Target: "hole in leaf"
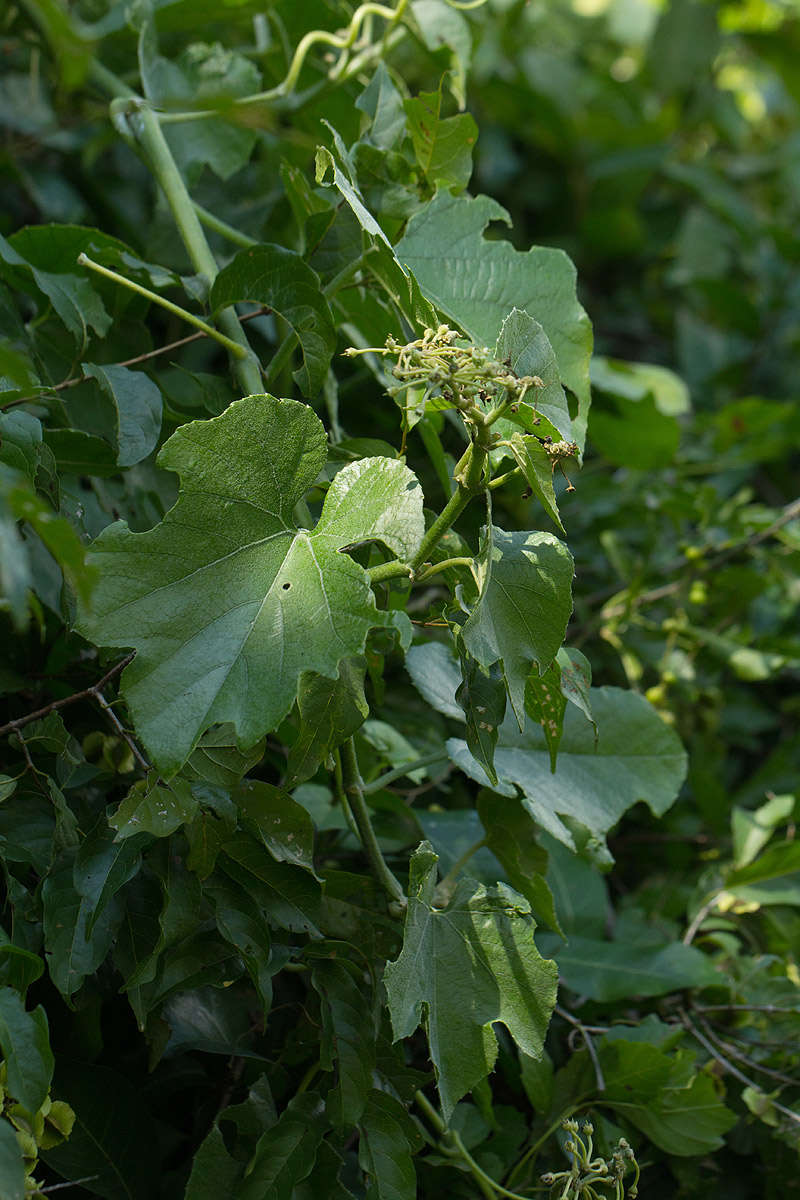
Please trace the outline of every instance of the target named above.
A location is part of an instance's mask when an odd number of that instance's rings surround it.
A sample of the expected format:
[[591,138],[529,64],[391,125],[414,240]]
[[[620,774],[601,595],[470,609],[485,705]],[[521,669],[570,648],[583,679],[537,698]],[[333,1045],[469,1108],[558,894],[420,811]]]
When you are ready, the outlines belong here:
[[287,582],[283,583],[282,588],[284,591],[288,590],[292,587],[290,582]]

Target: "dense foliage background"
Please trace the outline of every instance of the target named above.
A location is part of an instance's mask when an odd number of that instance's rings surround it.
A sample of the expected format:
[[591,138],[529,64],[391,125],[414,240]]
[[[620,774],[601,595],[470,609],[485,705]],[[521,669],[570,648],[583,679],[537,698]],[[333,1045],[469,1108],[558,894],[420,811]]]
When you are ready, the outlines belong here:
[[[0,941],[0,1195],[11,1200],[69,1182],[68,1196],[167,1198],[577,1196],[636,1194],[621,1137],[637,1154],[640,1197],[788,1197],[800,1191],[800,844],[795,839],[800,742],[800,504],[796,498],[800,348],[800,20],[791,1],[495,0],[465,12],[440,0],[381,7],[338,3],[29,1],[0,15],[0,327],[1,839],[4,903]],[[264,645],[245,702],[209,700],[199,719],[180,708],[187,678],[212,673],[207,657],[157,675],[176,637],[162,560],[226,546],[239,516],[226,486],[253,498],[262,455],[273,464],[280,529],[310,529],[340,577],[341,651],[310,606],[282,638],[296,675]],[[470,479],[462,424],[435,379],[389,397],[391,359],[343,351],[411,342],[443,320],[489,351],[514,306],[493,367],[543,376],[543,425],[510,425],[487,459],[499,485],[488,508],[472,502],[438,544],[424,543],[419,481],[428,525]],[[570,624],[569,579],[512,619],[490,588],[526,536],[554,580],[567,566],[574,559]],[[583,458],[549,462],[558,437],[584,444],[590,338],[566,258],[530,246],[566,250],[594,331],[591,409]],[[411,589],[392,560],[412,561],[422,543],[430,577]],[[233,349],[185,323],[186,309],[223,330]],[[579,1150],[571,1118],[591,1119],[596,1150]],[[304,402],[304,407],[260,402],[228,407],[250,391]]]

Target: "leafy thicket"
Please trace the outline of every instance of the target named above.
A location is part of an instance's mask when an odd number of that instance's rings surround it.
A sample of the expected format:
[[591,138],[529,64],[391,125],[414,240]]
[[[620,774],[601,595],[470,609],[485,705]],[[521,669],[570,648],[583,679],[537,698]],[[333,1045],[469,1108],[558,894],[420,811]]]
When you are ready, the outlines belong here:
[[3,212],[0,216],[0,860],[0,1195],[18,1200],[67,1183],[70,1195],[191,1200],[512,1196],[785,1197],[797,1183],[800,876],[796,823],[799,530],[797,480],[799,23],[781,3],[521,3],[288,4],[30,0],[0,16]]

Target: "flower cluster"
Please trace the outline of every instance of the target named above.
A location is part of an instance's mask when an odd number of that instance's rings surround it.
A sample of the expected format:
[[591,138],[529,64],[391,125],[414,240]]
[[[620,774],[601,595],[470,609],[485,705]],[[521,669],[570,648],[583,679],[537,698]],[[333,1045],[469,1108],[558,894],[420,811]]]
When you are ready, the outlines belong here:
[[542,379],[537,376],[517,376],[508,361],[498,361],[487,347],[465,344],[458,332],[444,324],[437,327],[425,329],[422,337],[405,344],[390,336],[382,348],[351,349],[344,352],[348,357],[369,352],[397,359],[390,372],[399,383],[388,389],[391,395],[398,395],[413,389],[421,389],[425,403],[432,402],[435,408],[453,407],[469,418],[482,420],[487,412],[486,405],[498,405],[514,411],[530,390],[544,387]]
[[579,1122],[574,1119],[566,1119],[562,1124],[562,1129],[571,1135],[564,1145],[565,1152],[572,1160],[569,1170],[555,1173],[549,1172],[541,1176],[542,1182],[552,1187],[551,1194],[552,1200],[604,1200],[597,1188],[614,1189],[606,1194],[607,1200],[625,1200],[626,1193],[623,1180],[629,1166],[633,1167],[635,1173],[633,1182],[627,1191],[628,1200],[634,1200],[638,1195],[639,1167],[629,1144],[624,1138],[620,1139],[609,1160],[599,1156],[593,1158],[593,1125],[588,1121]]

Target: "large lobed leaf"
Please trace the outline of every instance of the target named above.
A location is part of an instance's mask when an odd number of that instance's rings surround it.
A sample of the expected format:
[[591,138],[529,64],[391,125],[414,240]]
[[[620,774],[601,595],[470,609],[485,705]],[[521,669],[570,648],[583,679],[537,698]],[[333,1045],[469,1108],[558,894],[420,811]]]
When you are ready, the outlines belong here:
[[516,251],[507,240],[487,241],[482,235],[487,223],[495,220],[510,221],[506,210],[489,197],[455,196],[440,190],[422,211],[411,218],[405,236],[394,246],[398,259],[412,271],[423,293],[476,341],[493,346],[507,315],[516,307],[540,323],[555,350],[562,381],[576,394],[580,407],[573,424],[574,439],[582,446],[585,435],[590,395],[589,364],[592,347],[591,324],[576,295],[574,266],[563,250],[534,246],[525,253]]
[[501,663],[512,706],[520,727],[525,725],[525,684],[533,662],[541,672],[550,665],[562,643],[572,608],[571,584],[573,573],[573,559],[567,547],[551,534],[540,532],[508,532],[493,525],[486,527],[478,571],[480,596],[462,631],[463,642],[472,656],[487,669],[497,662]]
[[161,523],[146,533],[132,533],[122,521],[107,527],[93,545],[90,557],[100,577],[91,607],[83,606],[77,628],[98,645],[136,648],[136,658],[122,676],[122,687],[138,732],[157,767],[165,774],[175,773],[211,724],[231,722],[241,746],[251,745],[276,726],[293,704],[300,675],[308,669],[335,679],[341,660],[362,652],[370,628],[395,624],[395,615],[377,609],[365,570],[340,550],[355,543],[378,539],[403,559],[412,556],[423,535],[422,494],[414,475],[399,461],[381,458],[364,459],[346,466],[333,481],[315,530],[297,528],[292,510],[318,476],[326,459],[325,430],[306,405],[265,395],[245,397],[213,420],[194,422],[178,429],[161,450],[158,464],[181,474],[180,498]]
[[541,957],[533,939],[535,926],[527,901],[503,883],[489,889],[468,879],[462,881],[445,909],[433,907],[438,857],[430,844],[424,841],[412,856],[403,947],[397,960],[386,965],[385,981],[395,1040],[411,1036],[424,1018],[445,1121],[449,1121],[457,1101],[492,1072],[498,1047],[492,1025],[502,1022],[522,1051],[536,1058],[541,1057],[543,1041],[556,998],[557,970],[554,963]]
[[[576,849],[576,827],[586,830],[600,843],[626,810],[642,800],[660,817],[675,800],[686,773],[687,756],[675,732],[663,723],[653,708],[643,697],[614,687],[591,689],[591,706],[598,733],[575,705],[567,705],[556,770],[552,773],[550,751],[542,728],[530,721],[522,734],[508,717],[501,728],[494,763],[499,781],[494,790],[511,797],[522,791],[523,803],[539,826],[570,848]],[[470,754],[464,741],[450,738],[447,747],[454,763],[485,787],[489,782],[483,768]]]
[[261,244],[240,251],[215,279],[209,297],[212,308],[217,311],[239,301],[250,301],[262,304],[284,317],[297,335],[304,364],[295,375],[304,395],[315,395],[323,385],[335,347],[336,335],[331,313],[317,274],[296,252],[275,244]]

